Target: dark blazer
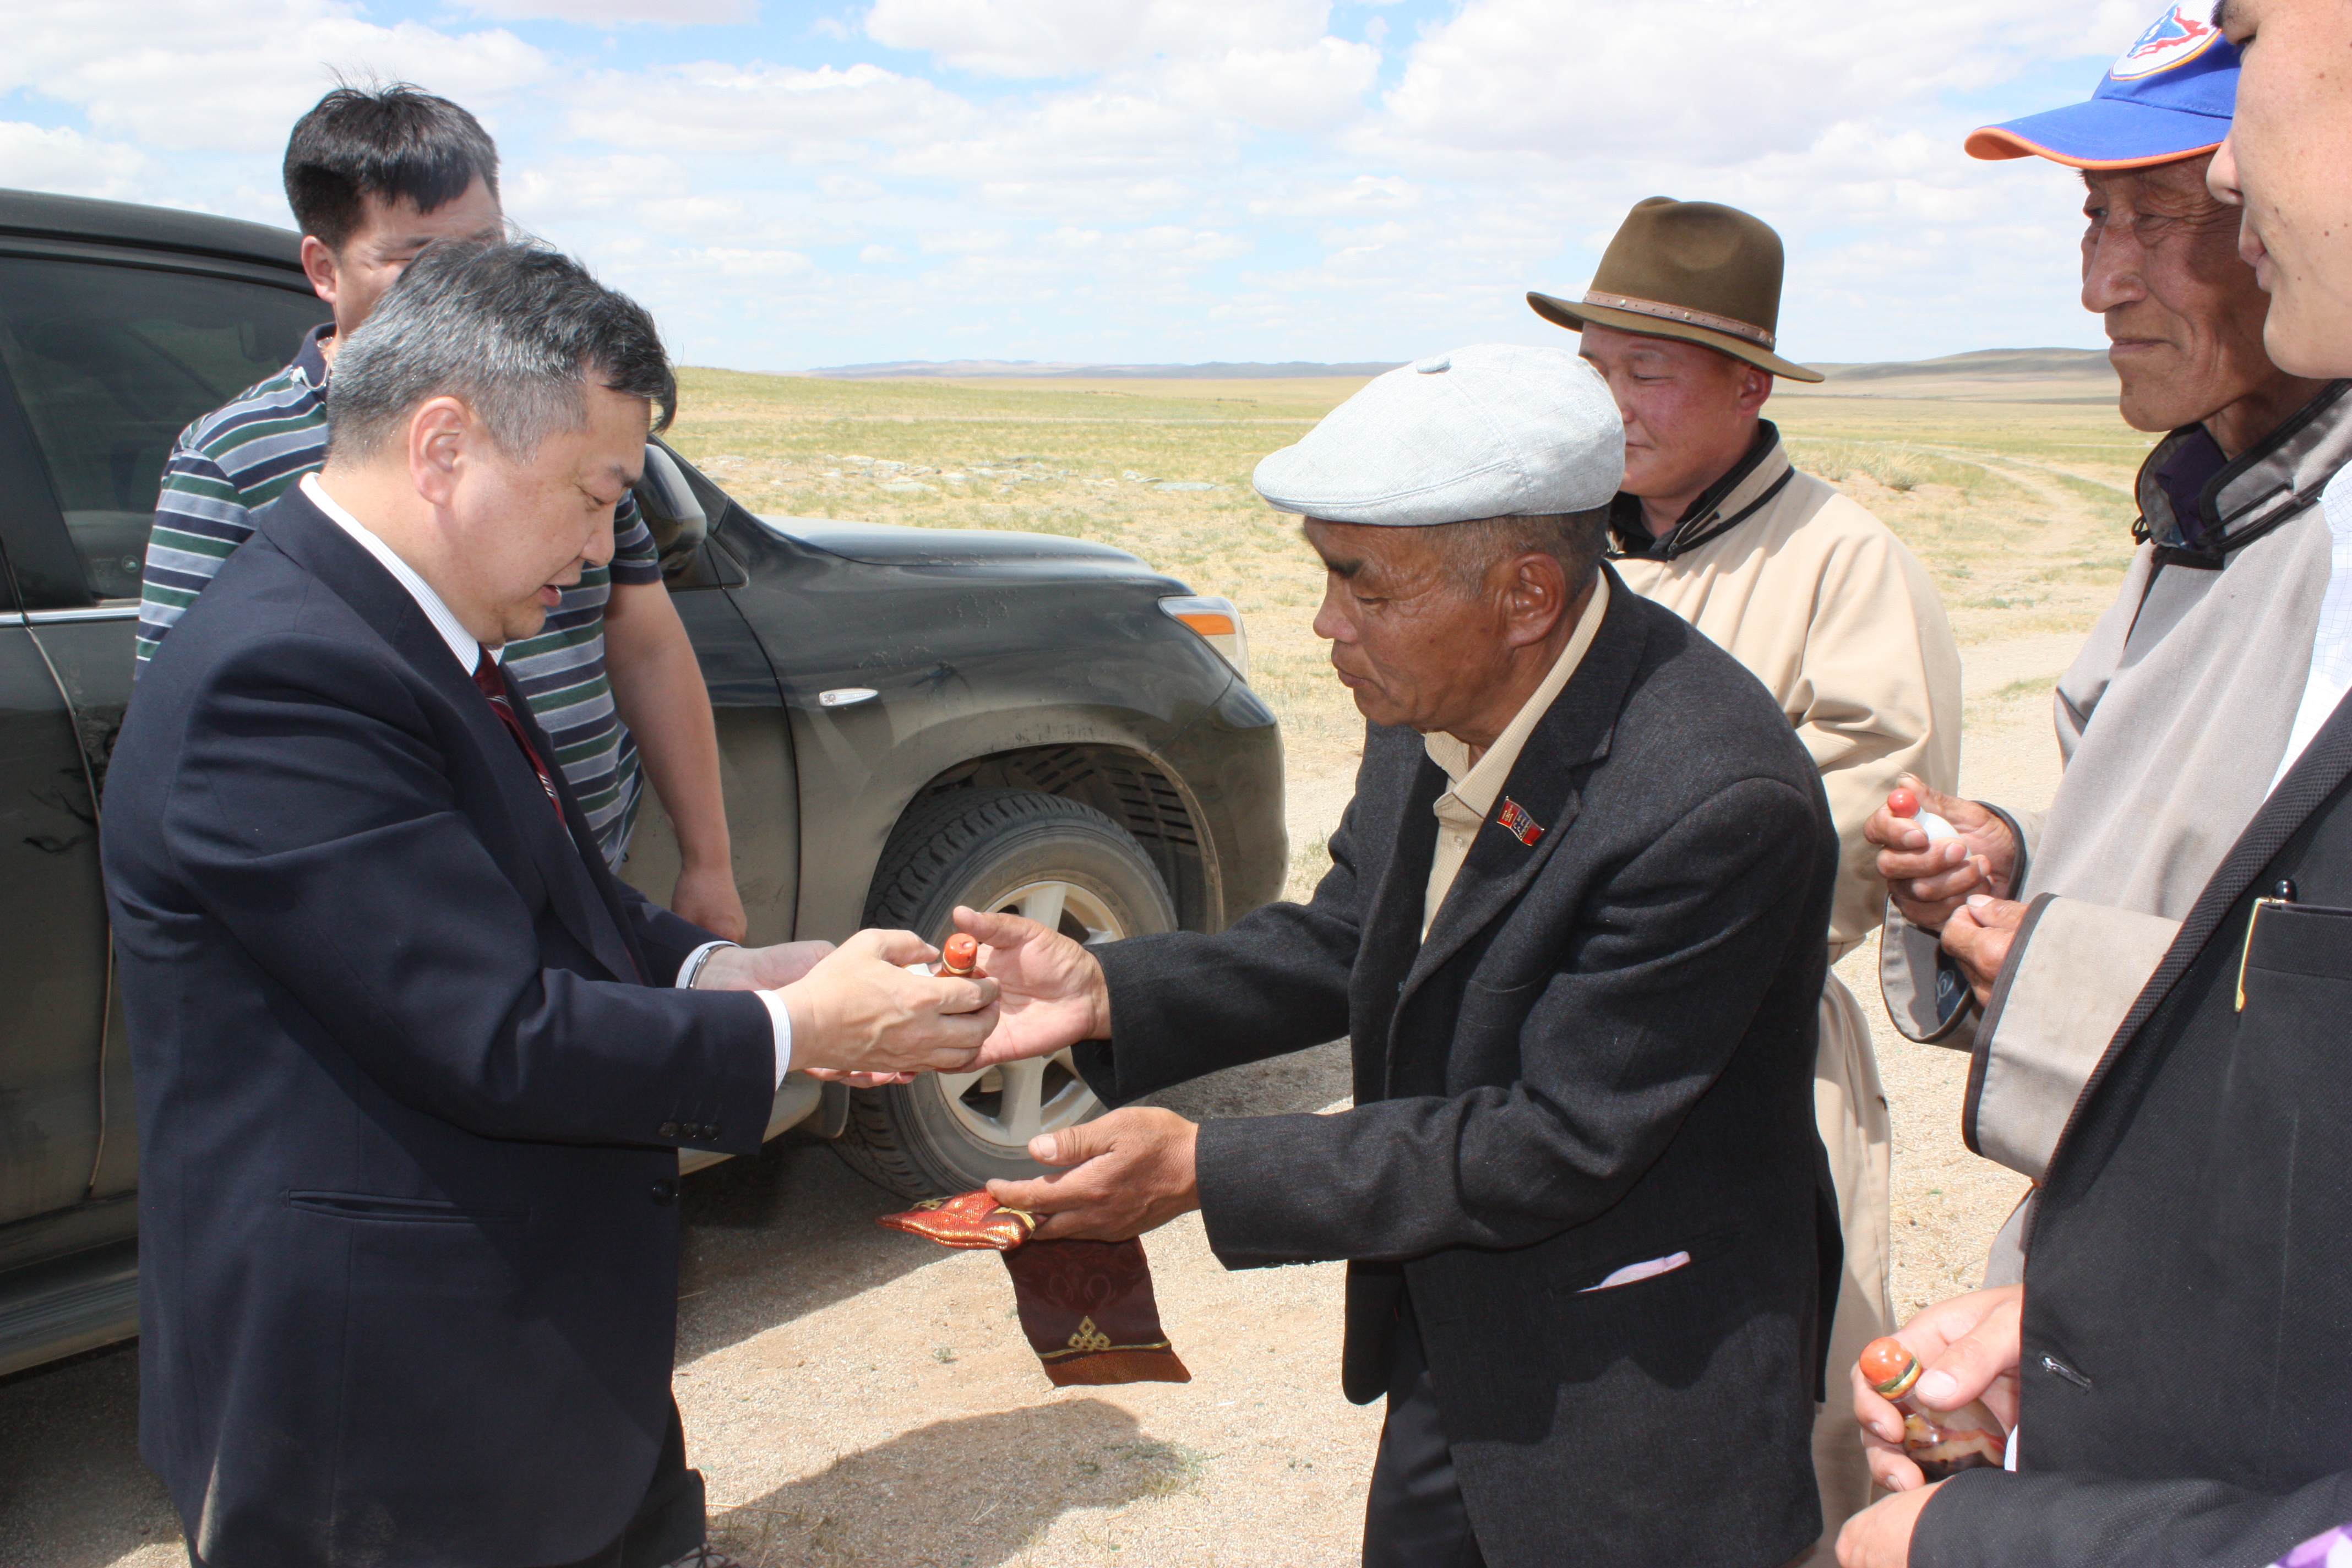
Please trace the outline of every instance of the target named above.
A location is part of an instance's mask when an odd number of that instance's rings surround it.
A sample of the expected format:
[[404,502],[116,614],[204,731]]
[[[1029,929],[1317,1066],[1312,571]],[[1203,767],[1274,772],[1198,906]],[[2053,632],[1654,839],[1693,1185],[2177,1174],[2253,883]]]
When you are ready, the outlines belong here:
[[[1755,678],[1685,623],[1612,576],[1610,608],[1580,666],[1528,741],[1503,791],[1544,828],[1532,846],[1492,820],[1481,831],[1424,943],[1420,930],[1444,775],[1412,730],[1370,727],[1354,800],[1329,844],[1334,866],[1307,905],[1270,905],[1220,934],[1140,938],[1099,950],[1110,985],[1113,1042],[1081,1047],[1081,1069],[1107,1098],[1121,1101],[1213,1069],[1349,1036],[1357,1108],[1347,1113],[1211,1121],[1199,1133],[1198,1180],[1210,1244],[1228,1266],[1349,1258],[1345,1388],[1360,1403],[1385,1390],[1400,1287],[1407,1284],[1464,1497],[1486,1560],[1500,1568],[1564,1563],[1777,1566],[1811,1544],[1821,1528],[1810,1448],[1819,1360],[1840,1258],[1814,1119],[1812,1072],[1835,841],[1817,770]],[[1582,1294],[1620,1267],[1685,1250],[1690,1265],[1645,1281]]]
[[[2255,816],[2208,885],[2084,1091],[2046,1175],[2027,1256],[2017,1473],[1969,1472],[1946,1484],[1919,1518],[1909,1559],[1915,1568],[2132,1565],[2136,1568],[2254,1568],[2352,1515],[2352,703],[2340,708]],[[2289,879],[2295,903],[2253,909]]]
[[114,752],[104,797],[104,859],[137,1091],[141,1145],[142,1450],[170,1488],[194,1549],[211,1568],[572,1562],[609,1543],[643,1497],[671,1415],[679,1145],[755,1152],[773,1092],[772,1024],[756,995],[667,990],[702,932],[612,879],[569,793],[560,825],[522,753],[405,590],[296,489],[270,507],[143,676]]

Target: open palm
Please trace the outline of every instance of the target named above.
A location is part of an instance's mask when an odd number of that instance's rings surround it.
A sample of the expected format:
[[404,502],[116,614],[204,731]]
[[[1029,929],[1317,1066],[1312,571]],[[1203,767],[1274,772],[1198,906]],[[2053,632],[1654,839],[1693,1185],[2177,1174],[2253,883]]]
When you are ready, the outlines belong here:
[[1031,919],[959,907],[954,912],[955,926],[980,941],[979,972],[995,980],[1000,989],[1000,1020],[968,1071],[999,1063],[1046,1056],[1085,1040],[1108,1036],[1108,992],[1099,964],[1084,946]]

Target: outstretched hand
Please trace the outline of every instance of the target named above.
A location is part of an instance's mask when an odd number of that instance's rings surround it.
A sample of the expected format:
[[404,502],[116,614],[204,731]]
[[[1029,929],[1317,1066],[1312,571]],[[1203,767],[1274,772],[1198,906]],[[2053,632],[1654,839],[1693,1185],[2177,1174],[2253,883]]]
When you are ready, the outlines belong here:
[[1951,916],[1972,896],[2007,897],[2011,894],[2018,847],[2004,820],[1977,801],[1933,791],[1915,775],[1900,774],[1897,786],[1913,791],[1922,809],[1943,817],[1959,837],[1934,842],[1912,817],[1895,816],[1884,804],[1864,823],[1863,837],[1880,847],[1875,866],[1897,908],[1911,923],[1927,931],[1940,931]]
[[1108,1038],[1110,1027],[1108,987],[1099,964],[1084,946],[1024,916],[983,912],[959,905],[952,915],[957,927],[981,942],[978,968],[999,987],[1000,1010],[996,1025],[969,1071],[1000,1063],[1049,1055],[1084,1040]]
[[1034,1234],[1038,1239],[1126,1240],[1200,1206],[1195,1163],[1197,1124],[1163,1109],[1131,1107],[1031,1140],[1028,1152],[1043,1163],[1067,1168],[1028,1182],[992,1181],[989,1193],[1001,1205],[1042,1216]]
[[[1952,1410],[1979,1398],[2005,1426],[2014,1426],[2019,1407],[2018,1372],[2021,1343],[2022,1285],[2015,1285],[1976,1291],[1936,1303],[1912,1318],[1894,1335],[1914,1353],[1924,1370],[1907,1398],[1932,1410]],[[1903,1412],[1873,1389],[1857,1366],[1850,1368],[1855,1416],[1863,1427],[1874,1482],[1898,1494],[1922,1489],[1926,1477],[1901,1447]]]
[[858,932],[780,992],[793,1025],[793,1062],[804,1069],[827,1068],[842,1075],[878,1075],[851,1082],[889,1081],[887,1075],[921,1070],[972,1071],[974,1055],[995,1025],[996,985],[985,978],[940,977],[908,973],[907,966],[937,959],[937,951],[909,932],[869,930]]

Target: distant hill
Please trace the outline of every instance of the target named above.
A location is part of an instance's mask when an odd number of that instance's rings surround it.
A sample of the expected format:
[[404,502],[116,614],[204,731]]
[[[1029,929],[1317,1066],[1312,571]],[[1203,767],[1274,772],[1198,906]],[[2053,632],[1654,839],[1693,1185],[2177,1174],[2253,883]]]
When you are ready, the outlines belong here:
[[2032,348],[1979,351],[1915,362],[1814,364],[1827,378],[1822,384],[1809,385],[1782,379],[1776,386],[1776,395],[2061,403],[2111,402],[2117,396],[2118,381],[2105,352],[2058,348]]
[[897,362],[814,368],[807,374],[839,379],[970,378],[1002,377],[1091,379],[1259,379],[1321,377],[1371,377],[1396,367],[1401,362],[1339,363],[1293,362],[1276,363],[1217,362],[1190,364],[1109,364],[976,360],[950,362]]
[[[2046,403],[2110,403],[2117,395],[2117,380],[2103,351],[2045,347],[1979,351],[1919,361],[1814,364],[1827,378],[1818,385],[1781,379],[1777,395]],[[969,360],[950,362],[892,362],[815,368],[805,374],[837,379],[1213,380],[1369,378],[1396,367],[1394,363],[1213,363],[1184,364],[1123,364]]]

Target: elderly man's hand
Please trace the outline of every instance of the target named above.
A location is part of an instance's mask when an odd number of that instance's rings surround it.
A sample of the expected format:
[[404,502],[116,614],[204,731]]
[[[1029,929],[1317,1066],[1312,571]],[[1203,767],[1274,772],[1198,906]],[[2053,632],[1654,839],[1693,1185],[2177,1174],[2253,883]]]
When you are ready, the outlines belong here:
[[[1924,1372],[1908,1397],[1929,1409],[1950,1410],[1979,1398],[2006,1428],[2015,1425],[2019,1404],[2018,1372],[2021,1341],[2022,1285],[1980,1290],[1936,1303],[1916,1315],[1895,1334],[1920,1362]],[[1924,1474],[1900,1447],[1904,1416],[1895,1405],[1874,1391],[1857,1366],[1849,1369],[1855,1417],[1863,1428],[1872,1478],[1878,1486],[1901,1494],[1927,1489]],[[1842,1535],[1840,1562],[1846,1563]]]
[[994,980],[1002,989],[1000,1021],[972,1067],[974,1070],[1003,1062],[1049,1055],[1084,1040],[1108,1038],[1110,1026],[1107,983],[1097,961],[1080,944],[1025,917],[985,912],[960,906],[952,913],[957,928],[979,940],[978,971]]
[[1126,1240],[1200,1206],[1195,1167],[1197,1125],[1169,1110],[1130,1106],[1079,1125],[1032,1139],[1028,1152],[1044,1164],[1071,1167],[1028,1182],[991,1181],[988,1192],[1000,1205],[1044,1216],[1034,1235],[1042,1239]]
[[1941,1482],[1891,1495],[1847,1520],[1840,1531],[1836,1545],[1836,1560],[1841,1568],[1907,1568],[1911,1541],[1919,1516]]
[[1939,946],[1954,958],[1969,984],[1979,1009],[1990,1005],[1990,992],[2002,969],[2029,906],[2023,903],[1979,895],[1970,898],[1947,921],[1939,938]]
[[1883,805],[1864,823],[1864,837],[1881,847],[1875,866],[1903,916],[1923,930],[1939,931],[1970,896],[2006,897],[2011,890],[2018,847],[2004,820],[1980,804],[1932,790],[1914,775],[1900,774],[1897,786],[1913,790],[1924,810],[1942,817],[1959,834],[1957,838],[1933,842],[1913,818],[1896,816]]

